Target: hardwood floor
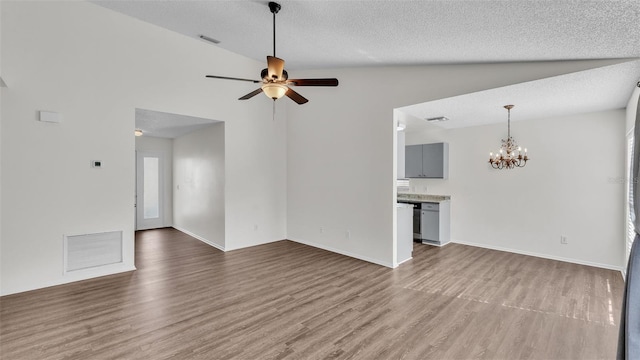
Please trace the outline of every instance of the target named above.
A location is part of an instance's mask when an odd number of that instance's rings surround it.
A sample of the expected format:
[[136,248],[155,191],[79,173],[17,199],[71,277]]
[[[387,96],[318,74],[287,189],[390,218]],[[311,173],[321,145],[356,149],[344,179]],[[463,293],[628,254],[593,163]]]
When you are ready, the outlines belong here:
[[439,248],[418,244],[414,248],[414,259],[393,270],[289,241],[285,241],[224,253],[173,229],[141,231],[136,236],[136,271],[8,296],[0,298],[0,354],[2,359],[402,359],[614,359],[623,283],[619,272],[455,244]]

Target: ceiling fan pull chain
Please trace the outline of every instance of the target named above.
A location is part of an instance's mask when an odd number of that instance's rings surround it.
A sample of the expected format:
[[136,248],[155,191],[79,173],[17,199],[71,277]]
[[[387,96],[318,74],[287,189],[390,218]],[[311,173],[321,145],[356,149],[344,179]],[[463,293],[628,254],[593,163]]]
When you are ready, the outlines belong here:
[[276,109],[275,98],[273,101],[272,119],[273,122],[275,122]]

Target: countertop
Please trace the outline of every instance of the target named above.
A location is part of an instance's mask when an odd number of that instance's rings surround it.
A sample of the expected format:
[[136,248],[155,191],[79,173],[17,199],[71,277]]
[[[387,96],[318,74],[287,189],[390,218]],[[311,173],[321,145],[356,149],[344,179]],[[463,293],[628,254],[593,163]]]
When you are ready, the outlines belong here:
[[451,197],[448,195],[439,195],[427,194],[405,193],[397,193],[397,201],[407,201],[419,203],[424,202],[434,202],[438,203],[446,201],[449,201]]
[[415,206],[412,204],[402,203],[398,203],[396,204],[397,208],[412,208]]

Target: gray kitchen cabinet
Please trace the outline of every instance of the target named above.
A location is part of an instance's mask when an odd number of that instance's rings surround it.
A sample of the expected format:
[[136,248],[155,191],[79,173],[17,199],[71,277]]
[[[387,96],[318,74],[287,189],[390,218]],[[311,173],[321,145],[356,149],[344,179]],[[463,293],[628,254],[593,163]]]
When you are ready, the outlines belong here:
[[421,214],[420,218],[421,224],[421,239],[423,244],[427,244],[441,246],[447,244],[450,240],[450,201],[442,201],[438,203],[433,203],[425,202],[421,204]]
[[405,176],[408,178],[429,178],[448,179],[448,143],[433,143],[429,144],[412,145],[406,146],[405,153]]
[[415,178],[422,177],[423,157],[423,149],[422,145],[410,145],[405,147],[405,178]]

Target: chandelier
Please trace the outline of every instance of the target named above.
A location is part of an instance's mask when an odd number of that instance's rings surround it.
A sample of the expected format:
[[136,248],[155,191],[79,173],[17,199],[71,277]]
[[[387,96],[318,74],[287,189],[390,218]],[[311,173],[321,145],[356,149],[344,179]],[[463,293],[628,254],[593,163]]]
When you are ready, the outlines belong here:
[[524,149],[524,156],[522,153],[522,148],[518,146],[510,134],[510,111],[515,105],[505,105],[504,108],[506,108],[508,112],[508,137],[506,140],[502,139],[502,144],[499,152],[494,155],[491,151],[490,155],[489,162],[494,169],[512,169],[516,167],[524,167],[529,159],[527,155],[527,148]]

